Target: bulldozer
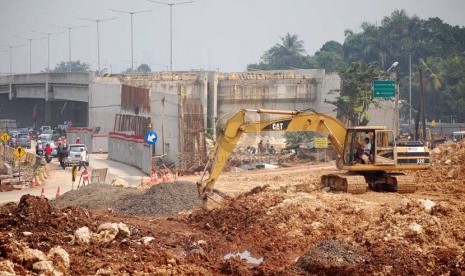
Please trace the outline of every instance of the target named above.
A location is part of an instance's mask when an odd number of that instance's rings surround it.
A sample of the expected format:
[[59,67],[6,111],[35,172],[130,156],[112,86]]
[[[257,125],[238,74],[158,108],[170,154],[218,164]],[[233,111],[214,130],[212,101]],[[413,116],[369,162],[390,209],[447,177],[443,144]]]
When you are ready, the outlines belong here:
[[[208,178],[204,179],[205,172],[197,184],[199,196],[205,200],[214,196],[213,189],[216,182],[241,136],[245,133],[255,133],[283,131],[288,132],[312,131],[326,135],[337,153],[336,166],[339,171],[321,176],[321,188],[328,187],[332,191],[337,191],[358,194],[364,193],[368,190],[404,193],[415,193],[416,186],[413,177],[405,174],[405,170],[427,170],[430,166],[430,155],[428,147],[419,141],[396,141],[393,131],[384,126],[365,126],[347,127],[336,118],[313,110],[301,111],[295,111],[260,109],[256,110],[242,109],[228,119],[222,130],[218,135],[213,149],[208,156],[208,161],[205,171],[211,164],[211,171]],[[280,118],[255,122],[246,122],[246,114],[250,112],[260,114],[286,115]],[[361,158],[362,141],[368,138],[372,148],[363,150],[367,156]]]

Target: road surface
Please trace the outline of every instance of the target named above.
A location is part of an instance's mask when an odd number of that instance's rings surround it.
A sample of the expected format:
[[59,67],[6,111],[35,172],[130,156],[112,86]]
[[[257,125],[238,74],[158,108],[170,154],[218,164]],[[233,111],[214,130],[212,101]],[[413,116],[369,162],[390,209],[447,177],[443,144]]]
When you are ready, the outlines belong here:
[[[71,167],[68,167],[64,170],[59,164],[57,158],[53,158],[51,162],[45,166],[47,166],[48,178],[45,180],[45,184],[39,187],[22,190],[17,190],[0,193],[0,205],[11,201],[18,202],[23,195],[28,194],[40,196],[43,187],[45,192],[45,196],[49,199],[55,199],[58,187],[60,189],[60,193],[62,194],[72,189]],[[142,180],[148,181],[148,177],[139,169],[129,165],[107,159],[107,154],[90,154],[89,159],[90,165],[88,169],[89,173],[94,168],[108,168],[106,183],[111,183],[112,179],[117,178],[122,179],[129,183],[132,186],[139,186]],[[74,187],[75,190],[78,183],[80,174],[80,173],[78,172],[77,180]]]

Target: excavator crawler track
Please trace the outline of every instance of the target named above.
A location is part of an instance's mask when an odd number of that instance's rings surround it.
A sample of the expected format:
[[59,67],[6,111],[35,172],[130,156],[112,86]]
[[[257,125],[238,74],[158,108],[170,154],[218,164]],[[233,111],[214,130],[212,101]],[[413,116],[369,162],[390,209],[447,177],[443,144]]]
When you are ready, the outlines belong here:
[[405,175],[390,175],[388,176],[395,179],[395,191],[398,193],[414,193],[416,190],[416,185],[415,180],[413,176]]
[[353,194],[360,194],[365,193],[367,189],[367,185],[364,177],[359,175],[345,174],[329,174],[321,176],[321,182],[322,188],[329,187],[331,191],[338,191],[345,192]]

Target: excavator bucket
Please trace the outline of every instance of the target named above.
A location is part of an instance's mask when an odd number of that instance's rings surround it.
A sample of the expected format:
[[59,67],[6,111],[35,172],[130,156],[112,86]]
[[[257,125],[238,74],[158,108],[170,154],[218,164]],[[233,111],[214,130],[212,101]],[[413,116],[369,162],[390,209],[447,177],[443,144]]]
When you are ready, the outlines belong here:
[[203,202],[203,208],[206,210],[210,210],[215,209],[221,207],[222,203],[222,202],[224,199],[220,194],[215,192],[211,192],[204,197]]

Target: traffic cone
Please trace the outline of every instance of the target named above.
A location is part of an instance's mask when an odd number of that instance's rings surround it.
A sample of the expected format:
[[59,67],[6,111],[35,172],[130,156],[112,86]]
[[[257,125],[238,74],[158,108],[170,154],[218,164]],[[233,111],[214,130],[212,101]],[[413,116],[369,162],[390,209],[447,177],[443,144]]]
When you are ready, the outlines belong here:
[[58,187],[57,190],[56,195],[56,199],[60,198],[61,194],[60,196],[60,187]]
[[43,186],[41,192],[41,197],[44,198],[45,198],[45,190]]
[[31,186],[29,187],[33,188],[37,187],[36,178],[37,177],[33,176],[31,182]]

